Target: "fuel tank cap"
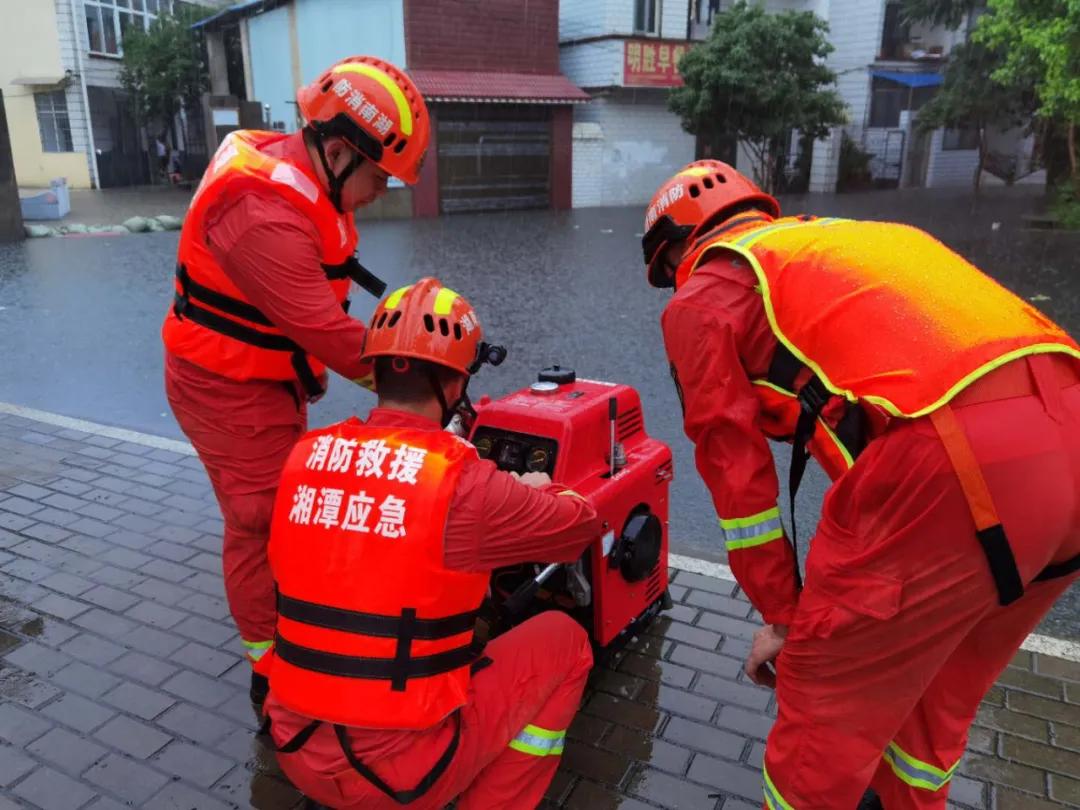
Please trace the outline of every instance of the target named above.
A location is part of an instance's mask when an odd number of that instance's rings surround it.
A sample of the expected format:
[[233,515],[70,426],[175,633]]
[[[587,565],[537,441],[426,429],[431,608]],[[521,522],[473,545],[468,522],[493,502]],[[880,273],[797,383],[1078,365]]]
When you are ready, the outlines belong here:
[[556,393],[560,387],[557,383],[549,381],[539,381],[530,385],[530,390],[533,394],[540,395],[550,395]]
[[556,364],[539,372],[538,379],[541,382],[550,382],[559,385],[573,384],[576,380],[576,372],[572,369],[568,368],[564,368]]

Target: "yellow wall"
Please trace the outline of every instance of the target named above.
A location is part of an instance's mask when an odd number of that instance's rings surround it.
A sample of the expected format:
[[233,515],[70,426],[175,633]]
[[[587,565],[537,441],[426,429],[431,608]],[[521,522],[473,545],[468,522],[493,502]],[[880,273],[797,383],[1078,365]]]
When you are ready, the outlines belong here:
[[[65,177],[70,187],[90,187],[90,173],[87,156],[84,152],[60,153],[44,153],[38,127],[33,92],[58,89],[54,86],[34,86],[15,83],[18,79],[56,80],[64,75],[61,59],[55,7],[53,0],[0,0],[0,19],[8,20],[9,24],[0,28],[0,89],[2,89],[12,147],[17,182],[22,187],[46,186],[52,178]],[[78,112],[71,109],[72,94],[68,93],[69,113]]]

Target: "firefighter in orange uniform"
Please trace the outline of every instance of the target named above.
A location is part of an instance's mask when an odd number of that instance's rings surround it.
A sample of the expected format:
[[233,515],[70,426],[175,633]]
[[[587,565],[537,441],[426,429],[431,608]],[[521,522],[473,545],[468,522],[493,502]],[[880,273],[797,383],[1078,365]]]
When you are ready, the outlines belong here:
[[475,620],[494,568],[529,561],[570,562],[602,531],[592,506],[543,474],[511,475],[480,459],[472,445],[443,428],[467,406],[467,380],[491,354],[474,311],[462,297],[429,278],[391,294],[376,310],[369,327],[363,358],[374,362],[379,403],[364,423],[354,418],[307,434],[288,456],[275,506],[269,550],[271,567],[279,590],[275,656],[265,710],[283,771],[308,797],[333,808],[442,808],[456,796],[459,810],[537,807],[558,765],[566,730],[577,710],[593,657],[586,632],[569,617],[555,610],[538,615],[481,648],[474,639]]
[[196,449],[214,488],[224,518],[223,563],[227,599],[252,668],[252,701],[263,701],[275,620],[274,588],[265,556],[273,500],[284,459],[306,428],[307,404],[324,393],[327,368],[357,383],[370,384],[371,366],[360,359],[365,326],[346,314],[351,281],[380,297],[385,286],[357,262],[354,211],[381,196],[389,174],[414,184],[429,142],[430,122],[424,101],[408,77],[392,65],[373,57],[352,57],[339,62],[297,93],[298,108],[306,123],[297,134],[239,131],[230,134],[218,149],[192,201],[179,243],[174,301],[163,324],[167,396],[178,422]]
[[[767,741],[763,776],[765,805],[772,810],[853,809],[872,785],[868,806],[942,809],[978,703],[1024,640],[1080,570],[1080,348],[1062,329],[924,232],[901,224],[780,216],[778,203],[725,163],[698,160],[661,186],[647,211],[643,246],[650,284],[676,290],[662,317],[664,340],[700,473],[712,494],[731,568],[766,624],[756,635],[745,671],[758,683],[777,686],[778,718]],[[802,577],[778,511],[778,480],[766,439],[792,441],[791,498],[811,454],[833,479]]]

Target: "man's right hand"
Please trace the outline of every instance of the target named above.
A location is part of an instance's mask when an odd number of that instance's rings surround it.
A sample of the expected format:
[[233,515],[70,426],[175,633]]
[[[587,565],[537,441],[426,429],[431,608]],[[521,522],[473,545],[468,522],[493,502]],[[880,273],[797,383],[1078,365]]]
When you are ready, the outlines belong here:
[[551,484],[552,480],[548,474],[540,472],[528,472],[520,476],[517,472],[510,473],[522,483],[533,488],[543,488]]

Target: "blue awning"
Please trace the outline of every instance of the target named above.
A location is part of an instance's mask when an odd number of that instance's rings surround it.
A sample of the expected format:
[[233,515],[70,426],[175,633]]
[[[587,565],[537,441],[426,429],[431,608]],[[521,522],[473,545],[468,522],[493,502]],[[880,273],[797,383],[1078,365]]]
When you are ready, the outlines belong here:
[[943,83],[943,76],[939,73],[915,73],[875,70],[870,73],[875,78],[880,78],[895,82],[911,88],[917,88],[937,86]]

